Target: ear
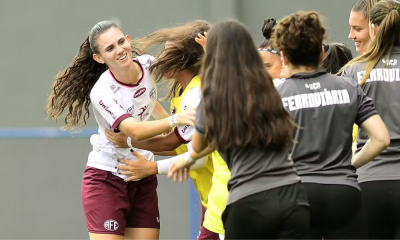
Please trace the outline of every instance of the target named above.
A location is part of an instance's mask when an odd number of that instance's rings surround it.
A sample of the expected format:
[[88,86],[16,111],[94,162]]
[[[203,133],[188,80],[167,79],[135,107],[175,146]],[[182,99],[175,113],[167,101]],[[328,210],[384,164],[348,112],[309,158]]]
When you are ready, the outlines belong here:
[[287,58],[283,52],[282,51],[280,52],[281,56],[281,60],[284,66],[285,65],[289,65],[289,62]]
[[104,64],[105,63],[101,56],[96,54],[93,54],[93,59],[97,62],[101,64]]
[[376,35],[378,30],[378,26],[375,24],[369,23],[369,27],[370,37],[372,40]]
[[128,40],[130,42],[131,41],[131,37],[128,35],[126,35],[127,42]]

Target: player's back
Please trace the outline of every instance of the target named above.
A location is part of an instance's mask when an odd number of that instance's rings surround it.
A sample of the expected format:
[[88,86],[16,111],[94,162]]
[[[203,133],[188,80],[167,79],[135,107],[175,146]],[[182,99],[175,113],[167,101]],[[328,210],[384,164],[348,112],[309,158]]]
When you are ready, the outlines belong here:
[[327,184],[341,184],[350,185],[358,188],[357,177],[355,173],[355,168],[351,165],[352,151],[352,128],[354,123],[361,123],[376,112],[367,111],[363,112],[364,108],[368,111],[368,104],[373,105],[370,99],[363,97],[362,89],[352,80],[327,73],[324,69],[310,73],[302,73],[294,74],[278,87],[278,91],[281,93],[283,104],[290,114],[292,118],[298,126],[294,135],[294,142],[291,151],[291,157],[303,182],[309,182]]
[[[400,64],[400,47],[394,46],[389,54],[385,54],[371,71],[366,81],[362,84],[362,88],[367,96],[373,100],[375,107],[381,117],[387,128],[390,136],[390,145],[379,155],[372,161],[357,170],[360,182],[378,180],[390,180],[399,179],[400,147],[400,129],[399,125],[400,119],[400,69],[397,64]],[[349,66],[344,70],[343,75],[351,78],[360,84],[365,74],[366,63],[358,63]],[[368,134],[359,128],[357,140],[357,151],[360,151],[369,139]]]

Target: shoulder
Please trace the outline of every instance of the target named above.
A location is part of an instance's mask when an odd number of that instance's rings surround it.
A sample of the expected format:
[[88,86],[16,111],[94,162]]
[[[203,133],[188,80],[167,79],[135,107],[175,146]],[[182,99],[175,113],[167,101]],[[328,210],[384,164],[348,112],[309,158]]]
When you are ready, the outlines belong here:
[[109,71],[107,70],[100,76],[98,80],[93,87],[90,93],[90,97],[95,96],[101,94],[106,94],[110,93],[111,94],[118,86],[117,87],[117,83],[114,82],[112,78],[113,78]]
[[185,109],[186,106],[189,106],[194,107],[198,105],[201,100],[202,96],[202,93],[200,88],[198,87],[194,87],[192,88],[186,92],[187,93],[183,96],[182,103],[182,107]]
[[346,66],[343,70],[342,76],[346,76],[350,77],[354,75],[357,72],[365,70],[366,63],[362,62],[364,63],[356,63]]
[[141,55],[134,58],[136,60],[142,65],[144,66],[147,65],[147,66],[151,64],[155,59],[154,57],[148,54],[143,54],[145,55]]
[[358,86],[358,85],[357,81],[352,78],[351,76],[347,75],[338,76],[336,75],[330,74],[329,78],[324,82],[327,84],[332,84],[337,85],[348,88],[357,88]]
[[296,81],[292,79],[288,78],[289,79],[275,79],[274,82],[275,88],[281,93],[286,91],[295,89],[294,85],[296,85]]
[[188,90],[188,92],[184,95],[187,96],[193,96],[201,98],[202,92],[201,93],[201,88],[199,87],[192,87],[192,88]]

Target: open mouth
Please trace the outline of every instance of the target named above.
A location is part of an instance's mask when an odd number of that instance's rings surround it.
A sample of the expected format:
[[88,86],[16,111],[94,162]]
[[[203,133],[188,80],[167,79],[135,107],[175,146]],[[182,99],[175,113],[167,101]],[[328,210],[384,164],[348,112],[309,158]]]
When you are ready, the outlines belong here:
[[127,58],[127,54],[125,54],[121,57],[117,59],[119,60],[125,60]]

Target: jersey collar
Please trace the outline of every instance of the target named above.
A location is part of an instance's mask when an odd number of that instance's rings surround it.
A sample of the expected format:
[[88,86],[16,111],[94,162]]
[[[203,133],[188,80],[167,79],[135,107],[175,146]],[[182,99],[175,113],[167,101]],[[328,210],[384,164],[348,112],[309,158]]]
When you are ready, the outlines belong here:
[[317,77],[329,73],[324,69],[318,69],[317,71],[313,72],[306,72],[293,74],[290,78],[291,79],[302,79],[315,78]]

